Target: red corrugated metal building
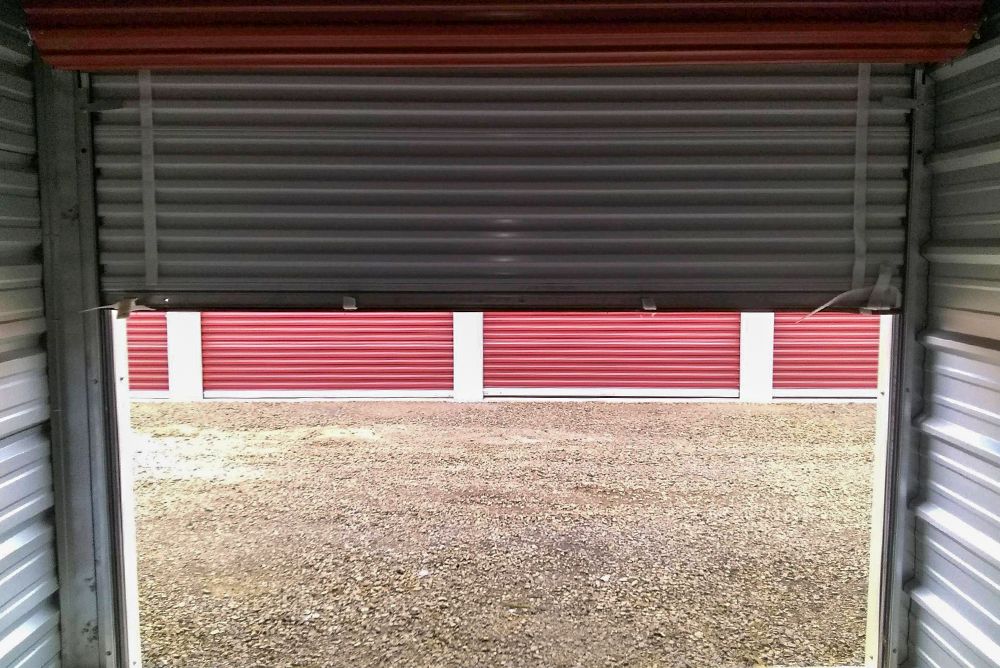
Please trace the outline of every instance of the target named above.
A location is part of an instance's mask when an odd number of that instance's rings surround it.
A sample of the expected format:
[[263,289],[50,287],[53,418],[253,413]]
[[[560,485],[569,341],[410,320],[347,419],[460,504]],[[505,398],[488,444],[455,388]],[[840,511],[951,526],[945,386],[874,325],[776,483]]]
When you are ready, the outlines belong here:
[[323,391],[450,392],[453,383],[452,313],[377,313],[331,312],[278,313],[254,312],[215,312],[202,314],[203,384],[206,394],[218,391]]
[[131,315],[127,322],[129,388],[134,391],[153,392],[166,394],[169,390],[166,314],[157,312],[138,312]]
[[879,357],[879,317],[836,313],[820,313],[803,320],[803,313],[777,313],[775,317],[774,338],[774,369],[773,384],[776,394],[780,395],[782,390],[839,390],[852,389],[867,390],[876,388]]
[[[487,312],[482,316],[482,387],[484,396],[621,396],[733,398],[741,396],[741,355],[760,354],[741,347],[755,342],[741,341],[741,314],[728,312]],[[466,363],[455,359],[452,313],[262,312],[207,312],[201,315],[200,335],[205,397],[276,396],[410,396],[451,397],[455,374]],[[877,383],[880,318],[846,313],[821,313],[803,320],[804,313],[777,313],[773,333],[773,396],[873,396]],[[128,322],[131,389],[164,393],[168,392],[167,333],[164,313],[135,313]]]
[[484,314],[484,387],[487,395],[578,394],[631,394],[669,395],[681,390],[693,390],[699,396],[738,396],[740,374],[740,313],[673,313],[495,312]]

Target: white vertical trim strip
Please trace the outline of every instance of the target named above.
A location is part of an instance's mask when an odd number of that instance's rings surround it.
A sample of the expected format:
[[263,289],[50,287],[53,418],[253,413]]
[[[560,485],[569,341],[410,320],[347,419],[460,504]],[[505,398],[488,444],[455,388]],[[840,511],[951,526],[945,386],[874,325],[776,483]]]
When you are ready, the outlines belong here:
[[880,319],[876,412],[876,434],[875,449],[873,454],[871,524],[865,651],[865,668],[875,668],[878,660],[878,649],[881,636],[880,621],[882,617],[880,606],[884,564],[882,558],[884,547],[884,518],[889,488],[887,481],[887,457],[889,438],[890,393],[893,340],[894,316],[882,315]]
[[483,312],[454,312],[453,317],[453,365],[454,400],[461,402],[475,402],[482,401],[484,397],[483,384]]
[[122,578],[124,589],[125,617],[127,653],[130,668],[141,668],[139,616],[139,599],[133,463],[133,446],[134,440],[130,424],[127,330],[127,319],[117,318],[109,314],[112,321],[113,364],[115,377],[116,423],[118,438],[118,462],[121,547],[122,553],[118,555],[122,568]]
[[167,344],[169,393],[171,400],[194,401],[203,399],[202,339],[201,341],[201,314],[197,312],[168,312],[166,316],[167,328]]
[[770,402],[773,397],[773,374],[774,330],[775,320],[774,313],[742,313],[740,335],[740,401],[761,403]]
[[138,71],[140,131],[141,175],[141,201],[144,236],[145,266],[145,284],[147,288],[154,288],[158,282],[158,241],[156,203],[154,129],[151,72],[147,70]]
[[868,144],[871,80],[871,64],[859,64],[857,86],[855,156],[855,167],[853,191],[853,229],[855,253],[852,274],[852,289],[864,288],[867,268],[867,234],[866,229],[867,217],[868,175]]

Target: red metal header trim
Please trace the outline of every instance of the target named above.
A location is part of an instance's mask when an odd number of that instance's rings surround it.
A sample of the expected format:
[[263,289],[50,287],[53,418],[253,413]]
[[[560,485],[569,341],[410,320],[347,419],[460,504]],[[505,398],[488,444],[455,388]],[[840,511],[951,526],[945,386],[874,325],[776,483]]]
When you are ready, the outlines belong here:
[[46,61],[57,67],[87,70],[172,69],[268,69],[468,66],[655,65],[676,63],[811,62],[931,62],[949,59],[964,51],[980,19],[981,0],[770,0],[633,1],[489,2],[335,2],[221,1],[193,3],[177,0],[25,0],[30,30]]

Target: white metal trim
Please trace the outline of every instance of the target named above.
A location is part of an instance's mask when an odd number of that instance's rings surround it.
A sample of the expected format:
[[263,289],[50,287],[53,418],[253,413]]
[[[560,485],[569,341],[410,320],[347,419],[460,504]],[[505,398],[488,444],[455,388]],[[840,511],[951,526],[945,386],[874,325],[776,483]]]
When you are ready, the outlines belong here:
[[874,399],[878,397],[878,389],[850,388],[839,388],[831,389],[827,388],[819,389],[776,389],[772,390],[774,398],[851,398]]
[[258,390],[226,390],[204,391],[204,399],[295,399],[328,398],[345,399],[349,398],[368,399],[451,398],[453,394],[451,390],[273,390],[262,389]]
[[153,122],[152,83],[150,70],[144,70],[137,73],[139,88],[139,99],[141,168],[142,176],[141,199],[144,238],[145,264],[145,284],[147,288],[154,288],[159,280],[158,242],[156,202],[155,168]]
[[805,397],[797,398],[791,397],[789,398],[775,398],[772,403],[791,404],[808,404],[812,403],[817,404],[869,404],[873,403],[877,400],[873,398],[855,397],[829,397],[825,398],[819,397]]
[[885,511],[888,501],[886,484],[890,422],[891,359],[894,339],[893,316],[880,316],[876,422],[876,439],[873,458],[870,544],[865,643],[865,668],[876,668],[879,652],[881,611],[880,607],[884,565],[882,559],[884,548]]
[[484,348],[483,329],[483,312],[453,312],[453,379],[454,397],[455,401],[472,402],[482,401],[484,397],[483,352]]
[[739,398],[739,390],[726,388],[583,388],[484,388],[484,397],[561,397],[565,398],[580,397],[620,397],[653,398],[688,397],[693,398]]
[[112,323],[113,358],[112,363],[114,367],[116,408],[115,414],[118,437],[118,458],[117,462],[121,542],[119,558],[122,569],[122,579],[127,650],[130,668],[141,668],[141,653],[139,615],[138,556],[135,511],[133,460],[132,448],[134,441],[130,421],[127,330],[127,320],[115,317],[109,312]]
[[166,317],[169,397],[181,401],[197,401],[203,398],[203,367],[200,312],[167,312]]
[[765,313],[742,313],[740,327],[740,387],[738,395],[742,402],[766,403],[772,400],[775,316],[773,312]]
[[858,66],[855,147],[855,170],[853,190],[853,226],[855,253],[852,271],[852,289],[862,288],[865,284],[867,265],[867,230],[868,166],[869,159],[868,142],[870,109],[869,104],[871,85],[871,65],[864,63]]
[[170,399],[170,395],[168,391],[158,390],[130,390],[127,395],[134,400]]

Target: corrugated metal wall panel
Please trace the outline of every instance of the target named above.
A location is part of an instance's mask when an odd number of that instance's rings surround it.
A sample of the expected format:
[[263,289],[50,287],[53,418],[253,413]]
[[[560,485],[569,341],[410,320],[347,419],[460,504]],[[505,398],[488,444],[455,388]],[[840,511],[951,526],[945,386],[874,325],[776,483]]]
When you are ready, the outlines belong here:
[[[279,290],[284,304],[303,294],[365,294],[360,308],[378,308],[374,293],[396,296],[391,307],[481,308],[607,306],[593,295],[620,296],[621,307],[637,308],[642,296],[653,296],[660,308],[810,308],[851,287],[855,254],[854,215],[859,67],[854,65],[698,67],[565,73],[494,74],[474,71],[420,75],[152,74],[149,86],[151,116],[143,129],[138,76],[101,74],[92,80],[100,112],[95,128],[103,286],[109,297],[140,294],[171,308],[234,308],[234,298],[258,305]],[[863,267],[870,286],[882,265],[901,264],[909,134],[904,102],[913,88],[903,66],[875,66],[871,77]],[[155,164],[144,205],[142,157],[143,135]],[[156,244],[148,245],[144,231],[155,227]]]
[[451,390],[453,385],[452,313],[241,313],[207,312],[202,314],[204,391],[237,390]]
[[41,261],[42,242],[37,179],[31,49],[16,2],[0,0],[0,131],[0,666],[45,666],[58,659],[60,649],[58,619],[56,558],[54,538],[53,479],[48,424],[49,415]]
[[910,660],[913,665],[938,668],[1000,666],[1000,186],[1000,44],[996,43],[935,72],[937,132],[935,154],[930,163],[934,175],[932,237],[924,252],[930,263],[928,328],[922,337],[926,348],[924,412],[919,421],[919,495],[912,507],[915,537],[912,547],[915,562],[910,587]]
[[168,392],[169,386],[166,313],[138,312],[132,314],[127,321],[129,387],[133,390],[157,391]]
[[574,388],[738,389],[740,365],[740,313],[585,313],[493,312],[484,314],[484,385],[486,390],[504,388],[546,388],[570,390]]
[[980,0],[840,0],[823,2],[795,0],[713,0],[600,2],[573,0],[537,2],[486,1],[327,2],[190,2],[162,0],[137,4],[111,0],[28,0],[32,31],[46,59],[56,66],[82,69],[199,68],[213,69],[408,66],[661,64],[683,62],[809,62],[832,61],[932,62],[959,55],[971,38],[979,18]]
[[880,319],[876,316],[845,313],[820,313],[803,320],[806,313],[784,313],[775,313],[773,387],[777,389],[876,389],[879,359],[879,341]]

